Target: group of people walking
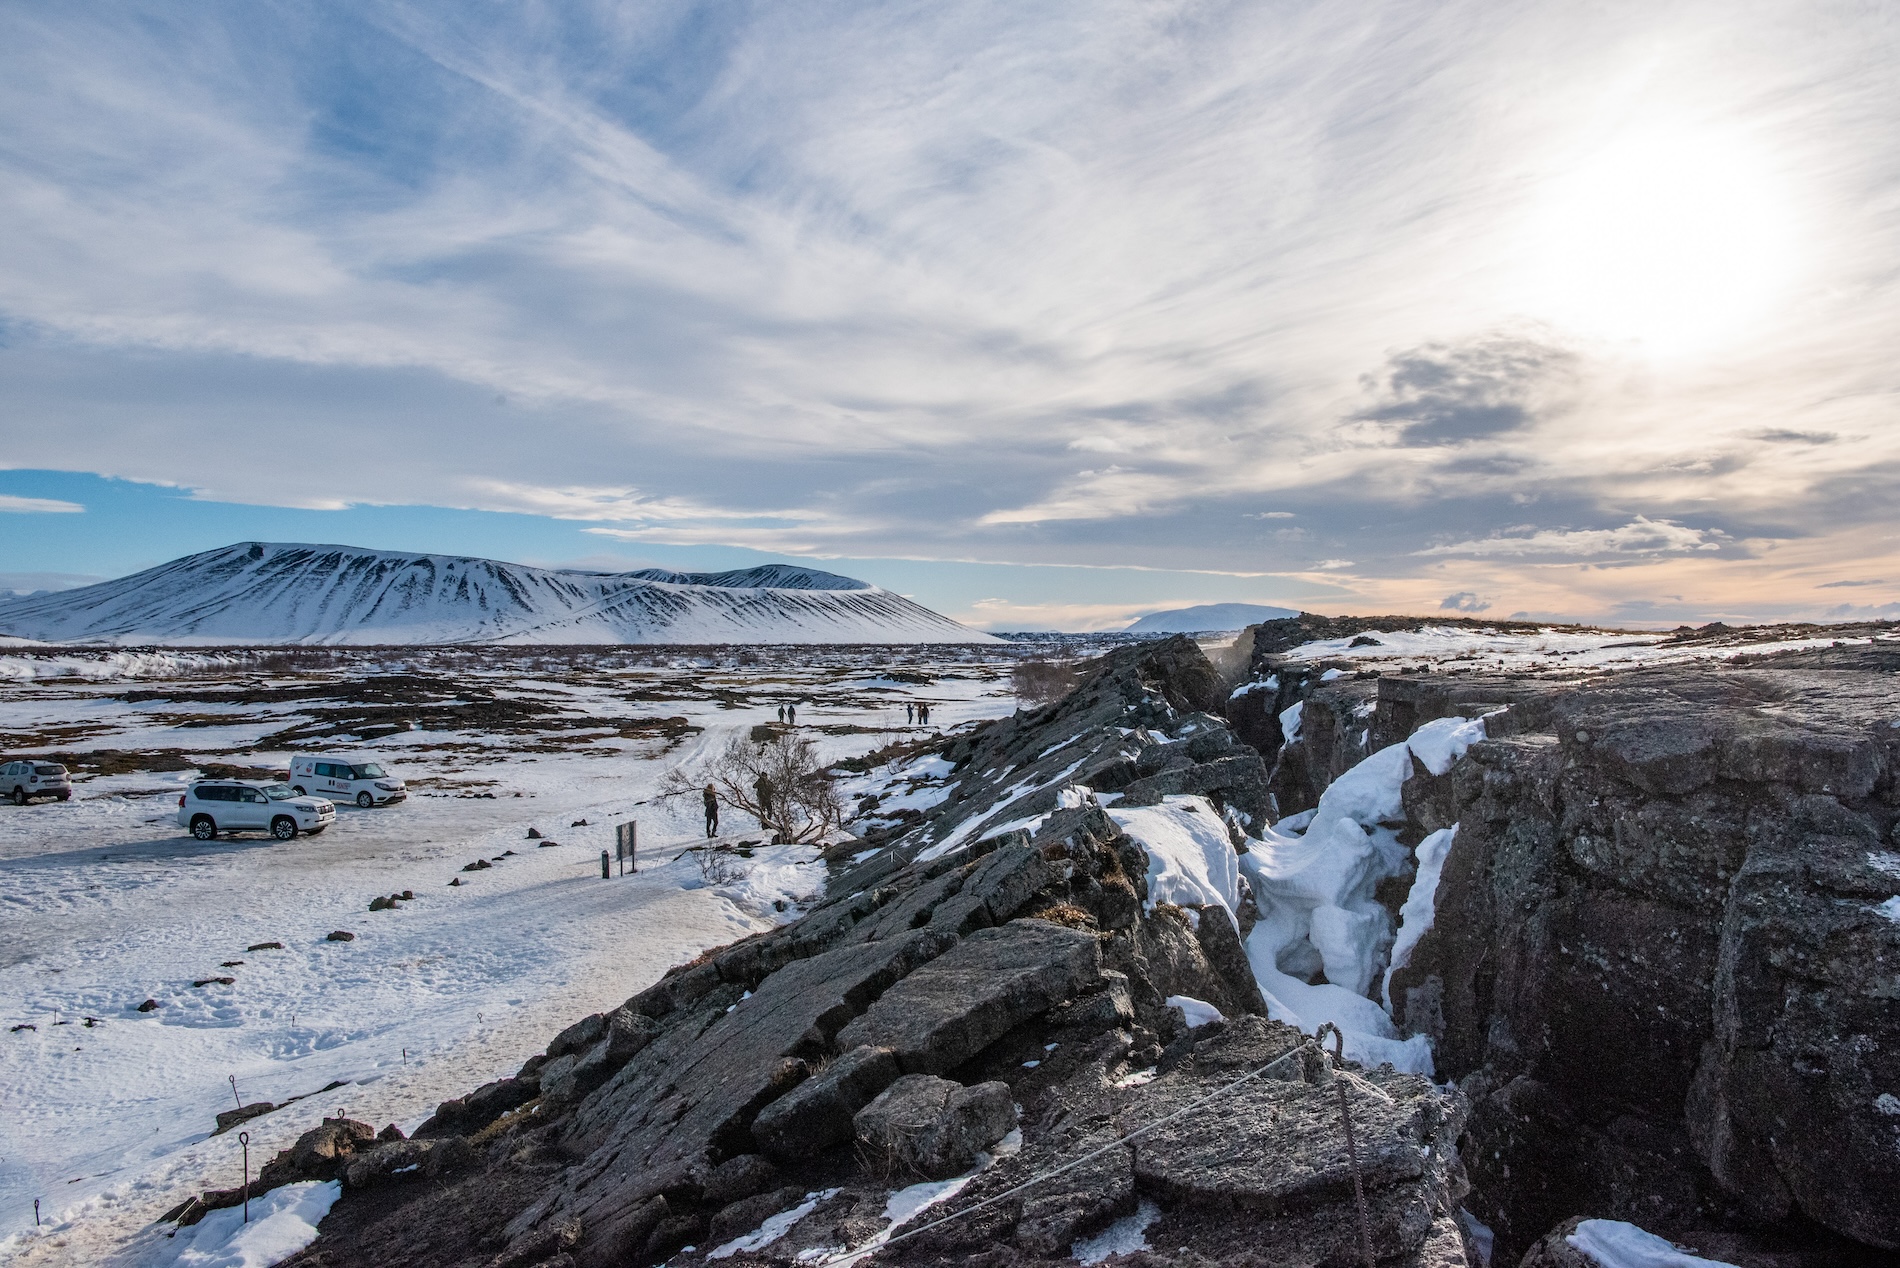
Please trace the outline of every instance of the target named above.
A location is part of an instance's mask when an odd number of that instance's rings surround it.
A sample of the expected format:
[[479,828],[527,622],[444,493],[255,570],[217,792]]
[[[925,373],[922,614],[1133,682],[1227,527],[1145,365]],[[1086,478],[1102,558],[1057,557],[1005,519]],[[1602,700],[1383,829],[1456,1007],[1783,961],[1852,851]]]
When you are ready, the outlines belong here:
[[913,725],[929,725],[929,704],[921,703],[906,703],[907,723]]
[[796,703],[789,703],[778,706],[778,717],[780,725],[796,725]]

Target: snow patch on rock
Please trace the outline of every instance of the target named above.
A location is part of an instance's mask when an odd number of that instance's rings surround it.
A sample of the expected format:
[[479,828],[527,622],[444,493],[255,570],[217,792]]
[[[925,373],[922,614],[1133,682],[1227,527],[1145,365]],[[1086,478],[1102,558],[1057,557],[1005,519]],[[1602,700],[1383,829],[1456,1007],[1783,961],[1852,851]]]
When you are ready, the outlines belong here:
[[1575,1232],[1566,1238],[1568,1244],[1587,1256],[1602,1268],[1735,1268],[1731,1264],[1694,1255],[1680,1250],[1671,1243],[1632,1224],[1622,1221],[1591,1219],[1580,1222]]
[[242,1206],[211,1211],[196,1225],[177,1231],[147,1263],[147,1268],[267,1268],[299,1252],[318,1237],[317,1226],[341,1195],[340,1181],[292,1183],[251,1198],[248,1223]]
[[1239,904],[1239,860],[1220,816],[1205,797],[1190,795],[1165,796],[1162,805],[1109,810],[1110,818],[1144,847],[1148,857],[1148,911],[1161,902],[1187,907],[1220,906],[1234,920]]
[[1152,1249],[1146,1237],[1146,1229],[1160,1219],[1161,1211],[1153,1201],[1143,1198],[1135,1212],[1114,1222],[1097,1235],[1076,1241],[1071,1248],[1072,1258],[1084,1265],[1096,1265],[1115,1255],[1129,1254]]

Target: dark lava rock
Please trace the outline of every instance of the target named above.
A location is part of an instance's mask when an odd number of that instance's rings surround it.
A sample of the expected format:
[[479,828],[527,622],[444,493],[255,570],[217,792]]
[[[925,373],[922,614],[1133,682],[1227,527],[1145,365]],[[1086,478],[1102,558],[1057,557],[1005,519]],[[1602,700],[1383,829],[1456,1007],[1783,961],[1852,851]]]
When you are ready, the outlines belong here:
[[702,1180],[702,1200],[709,1205],[722,1207],[763,1192],[778,1185],[780,1177],[779,1170],[766,1158],[757,1154],[741,1154],[711,1169]]
[[272,1112],[279,1107],[275,1104],[268,1102],[257,1102],[227,1111],[222,1111],[216,1115],[216,1127],[212,1135],[219,1135],[242,1123]]
[[247,951],[252,952],[275,949],[284,949],[284,944],[277,941],[270,941],[251,945],[247,947]]
[[1882,1250],[1900,1249],[1900,1192],[1891,1179],[1896,1120],[1875,1107],[1900,1079],[1900,925],[1880,910],[1900,889],[1900,855],[1887,842],[1900,811],[1899,649],[1803,652],[1742,667],[1669,667],[1579,684],[1457,679],[1382,689],[1374,731],[1462,711],[1507,689],[1518,698],[1437,788],[1407,796],[1408,811],[1459,824],[1436,895],[1437,921],[1391,984],[1398,1021],[1436,1040],[1439,1076],[1458,1079],[1474,1101],[1467,1150],[1474,1213],[1497,1230],[1500,1255],[1514,1258],[1579,1209],[1653,1229],[1705,1228],[1713,1211],[1760,1231],[1802,1228],[1811,1242],[1833,1233]]
[[930,1075],[912,1073],[896,1081],[854,1117],[854,1129],[861,1149],[875,1170],[892,1177],[949,1178],[970,1168],[982,1153],[1013,1129],[1016,1117],[1010,1088],[1002,1082],[986,1082],[969,1087]]
[[155,999],[149,998],[136,1007],[138,1012],[147,1013],[157,1010],[161,1005]]
[[332,942],[347,942],[354,941],[356,936],[353,932],[342,930],[336,930],[327,935],[325,940]]
[[535,827],[529,827],[526,833],[526,839],[535,840],[541,839],[542,835]]
[[235,978],[230,976],[219,976],[196,980],[192,984],[199,988],[214,984],[223,985],[230,985],[235,983]]
[[838,1033],[837,1042],[847,1049],[863,1046],[889,1048],[905,1071],[929,1073],[951,1070],[1023,1021],[1083,991],[1100,974],[1100,944],[1092,934],[1042,921],[1021,919],[999,928],[977,930],[948,952],[904,978]]
[[764,1108],[752,1124],[752,1135],[766,1153],[785,1159],[797,1159],[853,1138],[853,1116],[900,1076],[901,1071],[892,1049],[867,1046],[855,1047],[829,1063],[817,1074]]
[[391,909],[396,904],[387,896],[378,896],[370,901],[369,910],[373,912]]
[[488,859],[478,859],[462,867],[462,872],[471,872],[490,869],[493,865]]
[[351,1118],[327,1118],[296,1139],[296,1143],[259,1168],[253,1193],[297,1181],[332,1181],[341,1175],[353,1156],[376,1145],[376,1129]]
[[796,1206],[803,1200],[805,1191],[799,1187],[788,1186],[735,1201],[712,1214],[706,1240],[716,1243],[723,1243],[752,1232],[771,1216]]

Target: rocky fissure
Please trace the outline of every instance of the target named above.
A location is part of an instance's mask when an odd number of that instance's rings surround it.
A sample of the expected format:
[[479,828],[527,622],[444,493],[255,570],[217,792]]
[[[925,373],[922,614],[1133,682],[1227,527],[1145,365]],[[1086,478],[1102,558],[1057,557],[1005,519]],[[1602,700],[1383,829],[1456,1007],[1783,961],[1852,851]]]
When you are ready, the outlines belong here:
[[[1256,638],[1248,680],[1228,681],[1185,637],[1113,651],[1065,699],[953,738],[936,757],[946,795],[889,829],[875,853],[840,851],[826,899],[796,922],[700,956],[611,1012],[573,1024],[512,1076],[445,1103],[410,1142],[339,1128],[355,1153],[325,1165],[346,1193],[298,1264],[618,1265],[899,1260],[1002,1265],[1068,1261],[1076,1242],[1115,1227],[1130,1264],[1343,1265],[1362,1263],[1353,1156],[1380,1265],[1567,1263],[1577,1219],[1625,1220],[1745,1266],[1882,1263],[1900,1242],[1900,1112],[1900,951],[1899,650],[1837,648],[1734,667],[1682,666],[1587,677],[1335,673],[1282,658],[1274,638]],[[1413,913],[1424,841],[1440,849],[1427,916],[1388,985],[1396,1033],[1430,1038],[1433,1076],[1339,1063],[1276,1013],[1248,958],[1265,929],[1238,861],[1369,757],[1450,718],[1484,718],[1483,738],[1429,761],[1411,749],[1390,835],[1409,859],[1377,892],[1388,930]],[[1136,836],[1142,813],[1164,813],[1174,837]],[[1362,1005],[1385,996],[1377,970]]]

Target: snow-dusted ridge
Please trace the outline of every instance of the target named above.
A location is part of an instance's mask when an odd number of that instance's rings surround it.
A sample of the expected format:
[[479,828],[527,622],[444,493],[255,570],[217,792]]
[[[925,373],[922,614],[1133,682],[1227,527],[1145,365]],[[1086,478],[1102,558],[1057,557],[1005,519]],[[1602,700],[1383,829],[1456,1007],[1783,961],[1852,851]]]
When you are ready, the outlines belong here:
[[0,602],[0,634],[51,642],[134,645],[535,643],[539,644],[976,643],[995,641],[898,595],[861,581],[807,568],[779,564],[708,575],[652,569],[623,573],[544,569],[486,559],[386,551],[344,546],[249,542],[191,555],[129,576],[70,591]]

